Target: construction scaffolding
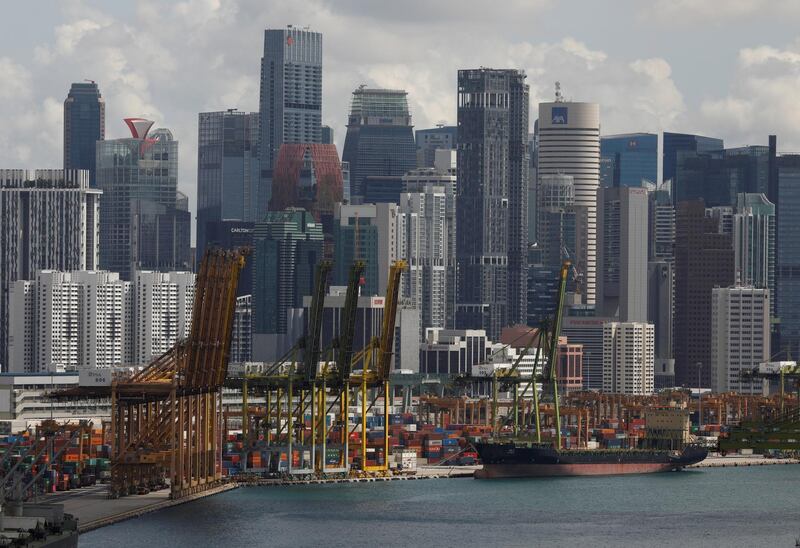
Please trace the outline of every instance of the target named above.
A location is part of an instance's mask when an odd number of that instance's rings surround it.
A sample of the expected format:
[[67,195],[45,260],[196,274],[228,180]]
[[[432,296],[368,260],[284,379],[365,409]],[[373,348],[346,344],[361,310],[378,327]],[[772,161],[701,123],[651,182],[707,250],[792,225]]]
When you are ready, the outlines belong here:
[[112,404],[111,434],[112,446],[112,475],[110,493],[113,497],[143,492],[169,483],[172,498],[179,498],[213,487],[221,478],[221,431],[220,424],[221,394],[220,388],[226,378],[239,273],[244,266],[247,250],[226,251],[218,249],[206,250],[196,278],[191,334],[130,378],[112,382],[111,392]]

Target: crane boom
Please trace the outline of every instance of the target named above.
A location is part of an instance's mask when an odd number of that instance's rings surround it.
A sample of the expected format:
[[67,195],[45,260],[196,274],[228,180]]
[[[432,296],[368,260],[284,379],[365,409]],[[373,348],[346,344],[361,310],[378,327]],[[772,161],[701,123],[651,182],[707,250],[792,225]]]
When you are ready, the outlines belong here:
[[323,315],[325,295],[327,284],[327,280],[332,264],[328,261],[321,261],[316,268],[314,293],[312,297],[308,327],[308,333],[305,341],[304,360],[304,372],[307,380],[313,379],[316,375],[320,357],[320,339]]
[[390,266],[389,273],[389,277],[384,306],[384,311],[382,327],[379,341],[378,350],[379,351],[377,372],[380,379],[383,380],[388,379],[393,349],[397,307],[398,307],[399,287],[401,275],[402,271],[407,268],[407,262],[403,260],[397,260]]
[[364,261],[355,261],[352,265],[350,270],[346,295],[341,319],[342,323],[338,343],[338,350],[336,358],[336,368],[340,382],[346,383],[352,370],[353,344],[358,298],[358,290],[365,265]]

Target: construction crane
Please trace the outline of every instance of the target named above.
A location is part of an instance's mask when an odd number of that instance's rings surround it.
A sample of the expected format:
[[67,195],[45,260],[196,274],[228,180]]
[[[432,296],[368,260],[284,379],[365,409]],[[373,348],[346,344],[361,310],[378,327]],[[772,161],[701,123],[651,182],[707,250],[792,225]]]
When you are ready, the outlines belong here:
[[[373,337],[362,350],[353,357],[352,365],[361,363],[362,367],[359,373],[350,376],[350,383],[360,387],[361,410],[361,463],[362,471],[375,471],[384,472],[388,471],[389,436],[388,429],[389,408],[391,396],[389,375],[394,344],[394,338],[401,274],[407,267],[407,261],[397,260],[390,266],[386,293],[381,331],[378,337]],[[382,465],[370,466],[366,465],[367,446],[366,441],[366,414],[373,404],[367,405],[367,386],[381,387],[384,400],[384,426],[383,435],[384,461]],[[372,403],[377,400],[377,394]]]

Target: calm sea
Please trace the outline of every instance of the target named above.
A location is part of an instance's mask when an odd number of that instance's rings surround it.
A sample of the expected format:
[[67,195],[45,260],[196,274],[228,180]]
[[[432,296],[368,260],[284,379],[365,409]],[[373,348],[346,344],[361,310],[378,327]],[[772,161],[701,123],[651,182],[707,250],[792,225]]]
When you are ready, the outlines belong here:
[[800,532],[800,465],[739,468],[717,468],[637,476],[484,481],[468,479],[405,481],[339,485],[242,488],[93,531],[81,537],[81,546],[205,547],[210,546],[426,546],[672,546],[684,548],[694,546],[794,547]]

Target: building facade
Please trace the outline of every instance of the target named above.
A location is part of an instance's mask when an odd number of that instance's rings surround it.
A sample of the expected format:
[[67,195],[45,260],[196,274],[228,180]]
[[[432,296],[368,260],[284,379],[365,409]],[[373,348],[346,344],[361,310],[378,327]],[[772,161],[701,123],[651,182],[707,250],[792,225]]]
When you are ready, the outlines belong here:
[[603,329],[603,392],[633,395],[649,395],[653,393],[654,387],[654,329],[652,324],[640,322],[606,322]]
[[177,341],[188,337],[191,329],[194,297],[195,275],[190,272],[172,272],[136,271],[133,282],[135,295],[134,302],[135,321],[133,335],[134,363],[142,366],[172,348]]
[[458,135],[457,240],[458,276],[457,325],[462,328],[485,329],[489,337],[497,338],[504,326],[525,322],[527,314],[527,215],[529,159],[528,142],[529,91],[523,71],[480,68],[473,70],[460,70],[458,74]]
[[271,197],[271,186],[272,170],[282,143],[322,143],[321,117],[322,97],[322,34],[290,25],[284,29],[265,29],[263,56],[261,60],[259,146],[259,156],[261,169],[259,194],[257,199],[258,207],[266,209]]
[[735,277],[733,244],[731,235],[721,233],[719,221],[706,215],[706,209],[702,200],[678,203],[676,227],[675,264],[675,307],[673,327],[673,355],[675,359],[675,381],[677,386],[697,386],[699,372],[701,386],[708,387],[711,381],[710,354],[711,342],[711,294],[714,287],[727,287],[734,284]]
[[415,134],[417,161],[417,167],[421,168],[430,167],[434,167],[436,150],[455,150],[457,145],[457,126],[438,125],[434,128],[416,130]]
[[164,273],[148,271],[137,271],[133,282],[121,280],[118,274],[105,271],[78,271],[66,272],[43,270],[33,279],[16,281],[11,292],[11,305],[14,315],[20,320],[11,326],[10,349],[10,370],[19,373],[51,372],[118,367],[130,365],[144,365],[172,347],[177,340],[187,337],[190,331],[194,291],[194,274],[187,272]]
[[645,188],[627,187],[600,188],[598,199],[598,215],[597,230],[600,241],[598,249],[597,305],[600,315],[617,317],[623,322],[647,322],[647,283],[648,241],[643,237],[648,231],[648,194]]
[[779,320],[779,342],[773,349],[773,354],[780,353],[781,359],[793,359],[800,354],[800,225],[797,221],[800,217],[800,155],[783,155],[778,158],[778,199],[776,200],[777,218],[776,294],[770,297],[776,301],[776,310]]
[[417,166],[413,128],[405,90],[375,89],[367,88],[362,85],[353,92],[344,146],[341,160],[349,162],[350,174],[350,190],[351,200],[358,204],[358,197],[363,198],[365,194],[364,181],[369,176],[391,177],[401,177]]
[[330,234],[332,229],[334,204],[343,200],[343,183],[342,170],[335,144],[282,144],[278,154],[273,171],[272,196],[270,203],[270,211],[280,211],[291,207],[302,208],[310,212],[316,221],[323,224],[323,228],[326,234]]
[[712,290],[711,333],[711,389],[718,393],[731,391],[744,394],[761,395],[763,390],[763,379],[742,375],[746,371],[751,371],[761,363],[770,362],[770,310],[769,289],[738,286],[723,288],[719,287]]
[[596,296],[597,242],[597,192],[599,187],[600,167],[599,105],[592,103],[565,102],[557,90],[556,102],[539,104],[538,177],[560,174],[573,176],[575,205],[586,209],[586,222],[577,238],[582,242],[574,262],[580,281],[583,304],[594,304]]
[[131,118],[126,120],[133,137],[97,142],[97,185],[103,192],[101,203],[102,216],[100,220],[100,265],[103,269],[119,273],[122,279],[131,280],[134,269],[150,269],[164,271],[187,269],[191,267],[191,216],[184,196],[177,191],[178,167],[178,144],[169,130],[161,128],[150,133],[151,121]]
[[196,244],[198,264],[207,246],[207,224],[211,222],[230,221],[255,222],[266,212],[266,204],[259,208],[258,195],[260,171],[258,152],[259,124],[259,113],[248,113],[230,109],[225,111],[199,113],[198,118],[197,213]]
[[105,102],[100,93],[98,85],[93,82],[72,83],[67,97],[64,102],[63,169],[68,170],[88,170],[91,188],[95,186],[96,142],[105,138]]
[[9,292],[14,281],[33,279],[37,271],[48,269],[66,270],[97,269],[99,255],[99,206],[101,191],[89,188],[89,175],[87,171],[41,170],[0,170],[0,364],[3,370],[8,370]]
[[364,282],[361,287],[361,294],[365,296],[385,295],[387,287],[389,268],[392,262],[398,258],[398,205],[391,203],[380,203],[376,204],[348,205],[337,204],[334,213],[334,263],[333,280],[336,285],[346,285],[351,265],[356,261],[364,261],[365,267],[362,276]]
[[256,223],[254,238],[255,245],[254,262],[254,277],[252,301],[253,311],[253,332],[261,334],[285,334],[287,329],[287,310],[301,305],[303,296],[313,294],[315,266],[323,257],[323,234],[321,224],[316,222],[310,213],[302,209],[291,208],[281,212],[268,212],[263,221]]
[[[776,258],[776,229],[775,206],[762,194],[754,194],[740,193],[737,198],[737,207],[733,219],[733,239],[735,254],[736,284],[769,289],[771,296],[776,294],[775,262]],[[775,317],[775,303],[770,299],[771,313]]]
[[674,180],[676,176],[678,165],[678,156],[679,152],[700,153],[724,149],[724,143],[722,139],[700,136],[698,135],[663,132],[663,151],[662,180],[665,182]]
[[658,134],[633,133],[631,134],[612,135],[602,137],[600,141],[601,151],[601,158],[608,161],[609,168],[605,171],[602,183],[602,187],[641,187],[643,182],[655,183],[657,179],[658,149]]

